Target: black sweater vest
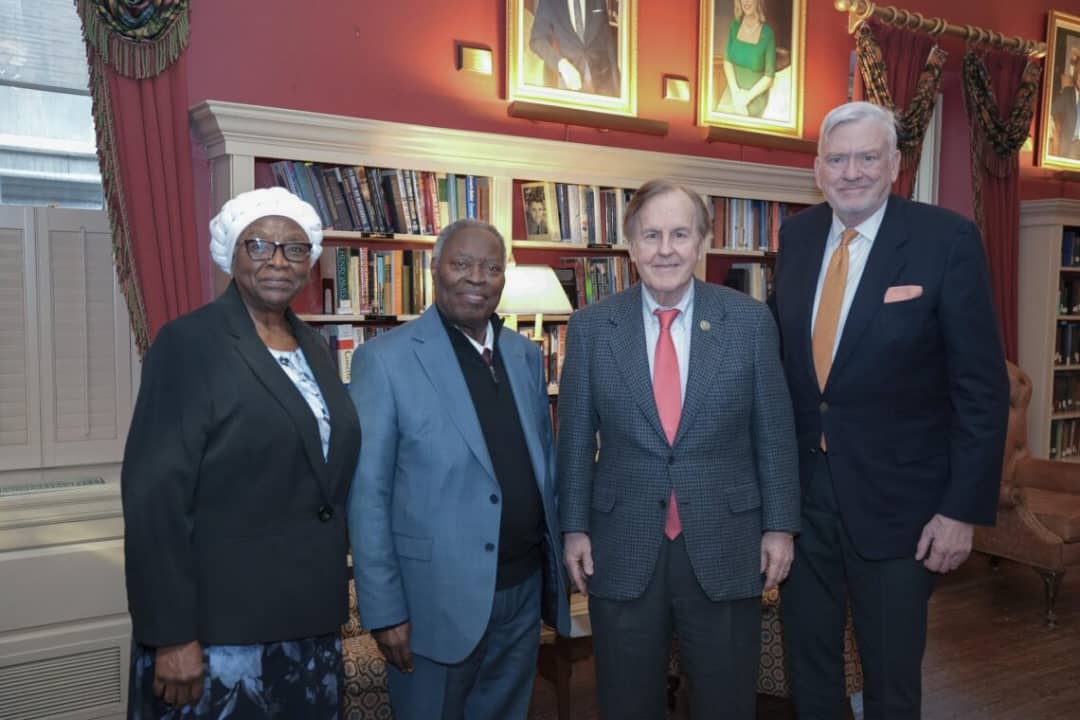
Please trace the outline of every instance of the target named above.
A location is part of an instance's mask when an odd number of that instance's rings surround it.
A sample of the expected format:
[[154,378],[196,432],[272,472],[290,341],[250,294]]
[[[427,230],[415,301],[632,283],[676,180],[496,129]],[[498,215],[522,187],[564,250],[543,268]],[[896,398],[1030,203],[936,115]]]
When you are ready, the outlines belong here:
[[497,590],[512,587],[526,580],[540,568],[544,527],[543,506],[513,394],[506,374],[498,344],[501,320],[493,317],[492,324],[495,340],[492,367],[488,366],[482,356],[464,334],[444,319],[449,336],[470,393],[501,493],[493,493],[483,501],[502,505],[498,549]]

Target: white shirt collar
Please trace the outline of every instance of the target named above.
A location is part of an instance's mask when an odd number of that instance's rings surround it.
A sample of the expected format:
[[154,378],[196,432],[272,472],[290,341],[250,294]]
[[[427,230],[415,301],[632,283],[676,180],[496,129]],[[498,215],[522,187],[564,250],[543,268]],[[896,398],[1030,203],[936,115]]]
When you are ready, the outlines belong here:
[[482,343],[477,342],[473,337],[459,328],[457,328],[471,344],[475,348],[478,353],[482,355],[484,350],[488,350],[493,351],[494,339],[492,324],[489,319],[486,326],[484,342]]
[[[671,307],[679,310],[680,312],[675,321],[677,321],[687,316],[689,310],[692,306],[694,291],[694,281],[692,280],[687,290],[677,304]],[[652,295],[646,286],[642,283],[642,289],[643,307],[646,315],[653,316],[655,311],[659,309],[672,309],[659,304]]]
[[[888,204],[888,197],[886,201],[870,216],[864,221],[853,228],[858,232],[860,237],[864,237],[868,240],[868,244],[872,244],[881,226]],[[846,227],[834,212],[829,237],[831,239],[838,238]]]

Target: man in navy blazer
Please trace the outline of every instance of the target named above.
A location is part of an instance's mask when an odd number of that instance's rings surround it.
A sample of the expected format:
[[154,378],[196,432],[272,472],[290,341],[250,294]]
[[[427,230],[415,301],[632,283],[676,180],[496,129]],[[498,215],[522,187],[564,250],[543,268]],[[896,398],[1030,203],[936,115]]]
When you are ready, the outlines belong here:
[[619,94],[620,84],[617,41],[608,17],[606,0],[538,0],[529,41],[530,49],[542,58],[547,67],[558,74],[560,88],[591,93],[615,96]]
[[970,554],[974,524],[994,523],[1008,410],[1008,383],[982,242],[973,223],[951,212],[889,194],[900,162],[892,113],[869,103],[848,103],[829,112],[822,125],[814,174],[827,202],[790,217],[781,228],[773,302],[780,329],[785,370],[795,410],[803,500],[802,528],[789,581],[782,587],[785,643],[799,718],[840,718],[843,701],[843,630],[850,599],[865,678],[864,708],[866,718],[919,718],[921,698],[921,662],[925,645],[927,606],[936,575],[956,569]]
[[568,593],[560,566],[561,548],[553,473],[554,454],[548,397],[540,351],[531,341],[503,327],[495,312],[505,281],[505,243],[495,227],[473,220],[460,220],[444,228],[433,249],[432,267],[436,303],[417,319],[361,346],[354,354],[350,390],[365,438],[349,500],[348,518],[361,623],[369,629],[387,659],[391,702],[396,720],[429,720],[442,717],[475,720],[525,720],[535,673],[541,617],[564,633],[569,632]]
[[1063,157],[1080,159],[1080,137],[1078,137],[1078,108],[1080,108],[1080,61],[1073,65],[1071,75],[1071,84],[1062,88],[1051,104],[1051,113],[1054,123],[1054,154]]

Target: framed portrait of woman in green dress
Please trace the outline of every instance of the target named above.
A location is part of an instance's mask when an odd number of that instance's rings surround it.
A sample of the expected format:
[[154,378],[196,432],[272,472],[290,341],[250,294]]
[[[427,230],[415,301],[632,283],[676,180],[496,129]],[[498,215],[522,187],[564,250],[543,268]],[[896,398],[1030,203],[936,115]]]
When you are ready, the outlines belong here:
[[699,42],[699,84],[698,125],[715,125],[779,135],[801,137],[804,63],[805,0],[701,0],[701,34]]

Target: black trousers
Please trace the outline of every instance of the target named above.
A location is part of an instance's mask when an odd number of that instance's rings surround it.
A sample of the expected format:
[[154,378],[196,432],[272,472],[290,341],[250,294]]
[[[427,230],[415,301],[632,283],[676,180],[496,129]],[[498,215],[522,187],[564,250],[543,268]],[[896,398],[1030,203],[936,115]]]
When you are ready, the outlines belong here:
[[642,596],[628,602],[589,597],[600,716],[603,720],[662,720],[667,717],[667,677],[673,628],[678,640],[682,668],[687,674],[691,717],[695,720],[715,719],[752,720],[755,714],[756,684],[760,660],[761,597],[716,603],[706,596],[694,575],[682,535],[673,541],[664,540],[652,579]]
[[914,559],[916,548],[912,547],[910,557],[879,561],[863,559],[853,547],[839,515],[826,453],[819,453],[813,479],[804,492],[801,535],[796,538],[794,563],[788,580],[781,586],[785,652],[791,677],[793,693],[800,720],[837,719],[845,717],[843,638],[849,598],[865,683],[863,699],[865,720],[919,720],[921,707],[921,667],[926,637],[927,607],[936,576]]

